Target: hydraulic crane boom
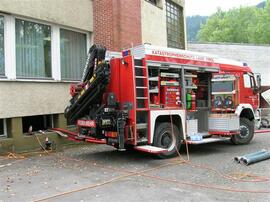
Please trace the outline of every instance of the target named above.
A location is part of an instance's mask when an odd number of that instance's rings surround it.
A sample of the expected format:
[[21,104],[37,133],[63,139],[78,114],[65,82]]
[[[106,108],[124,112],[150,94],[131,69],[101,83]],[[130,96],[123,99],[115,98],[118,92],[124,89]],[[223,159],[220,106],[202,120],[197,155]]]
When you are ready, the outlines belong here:
[[71,91],[72,99],[70,100],[70,104],[65,110],[65,115],[69,123],[74,123],[77,119],[87,115],[89,115],[89,111],[97,109],[99,105],[101,105],[102,100],[102,96],[109,82],[110,76],[110,69],[109,64],[104,61],[106,49],[104,47],[95,45],[90,48],[87,60],[82,79],[82,83],[80,83],[75,86],[71,86]]

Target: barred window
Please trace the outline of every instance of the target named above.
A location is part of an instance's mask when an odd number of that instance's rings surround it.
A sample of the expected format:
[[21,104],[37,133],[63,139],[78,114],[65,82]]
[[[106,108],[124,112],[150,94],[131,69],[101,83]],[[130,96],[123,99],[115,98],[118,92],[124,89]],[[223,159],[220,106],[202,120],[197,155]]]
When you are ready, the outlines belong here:
[[183,49],[185,48],[185,42],[184,25],[183,8],[170,0],[167,0],[166,3],[166,9],[167,29],[167,37],[168,47]]

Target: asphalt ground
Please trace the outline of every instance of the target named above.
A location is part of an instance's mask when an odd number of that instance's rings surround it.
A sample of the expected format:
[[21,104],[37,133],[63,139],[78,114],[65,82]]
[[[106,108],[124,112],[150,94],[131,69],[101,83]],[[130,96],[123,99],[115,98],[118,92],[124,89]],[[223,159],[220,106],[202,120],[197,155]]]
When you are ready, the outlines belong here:
[[11,156],[0,156],[0,202],[13,201],[11,202],[36,201],[77,201],[81,202],[88,201],[165,201],[270,201],[270,160],[261,162],[248,166],[241,165],[233,161],[233,157],[265,149],[270,150],[270,133],[256,134],[253,141],[248,145],[236,146],[228,142],[189,146],[189,153],[190,161],[186,161],[187,155],[185,148],[180,149],[181,157],[162,160],[150,155],[134,151],[118,152],[114,148],[104,145],[89,145],[70,148],[60,151],[47,154],[43,152]]

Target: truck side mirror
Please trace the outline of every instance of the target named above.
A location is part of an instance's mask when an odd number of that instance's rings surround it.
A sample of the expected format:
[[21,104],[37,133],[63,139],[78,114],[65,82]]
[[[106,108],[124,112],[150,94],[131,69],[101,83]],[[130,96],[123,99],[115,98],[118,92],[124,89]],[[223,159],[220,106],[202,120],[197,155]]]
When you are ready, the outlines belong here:
[[254,74],[255,80],[255,86],[254,84],[253,89],[254,93],[258,93],[260,91],[261,87],[261,75],[259,74]]
[[261,75],[260,74],[256,74],[257,87],[260,89],[261,87]]

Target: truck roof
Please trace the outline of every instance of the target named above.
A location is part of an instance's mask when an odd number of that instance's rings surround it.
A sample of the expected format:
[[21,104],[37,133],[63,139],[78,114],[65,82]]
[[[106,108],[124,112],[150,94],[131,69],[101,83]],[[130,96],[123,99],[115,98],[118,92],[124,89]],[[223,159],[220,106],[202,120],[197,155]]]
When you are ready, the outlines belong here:
[[123,56],[130,54],[137,58],[145,58],[148,60],[160,60],[168,62],[177,63],[187,65],[191,65],[211,67],[219,67],[221,71],[230,71],[247,72],[251,72],[251,70],[246,63],[234,60],[228,59],[223,58],[213,54],[204,53],[178,49],[164,47],[147,44],[144,44],[137,46],[127,50],[123,51]]

